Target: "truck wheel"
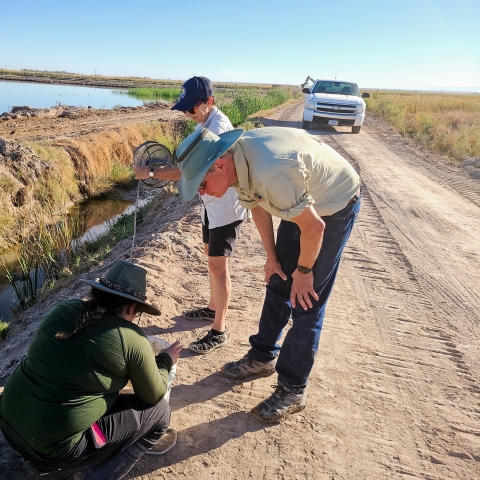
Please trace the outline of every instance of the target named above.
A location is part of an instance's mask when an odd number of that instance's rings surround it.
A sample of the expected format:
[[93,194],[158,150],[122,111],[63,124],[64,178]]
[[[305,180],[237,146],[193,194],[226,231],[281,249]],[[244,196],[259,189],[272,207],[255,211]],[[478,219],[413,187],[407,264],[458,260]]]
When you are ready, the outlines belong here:
[[352,134],[358,134],[360,132],[361,126],[352,126]]
[[309,122],[303,121],[302,124],[302,129],[309,130],[311,126],[311,122]]

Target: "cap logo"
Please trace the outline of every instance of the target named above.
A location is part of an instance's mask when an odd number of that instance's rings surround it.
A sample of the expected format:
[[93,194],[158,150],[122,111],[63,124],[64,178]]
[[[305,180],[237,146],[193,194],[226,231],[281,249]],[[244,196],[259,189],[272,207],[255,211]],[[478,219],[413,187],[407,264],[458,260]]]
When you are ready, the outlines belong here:
[[186,90],[185,87],[182,86],[180,93],[180,98],[182,99],[184,98],[186,94]]

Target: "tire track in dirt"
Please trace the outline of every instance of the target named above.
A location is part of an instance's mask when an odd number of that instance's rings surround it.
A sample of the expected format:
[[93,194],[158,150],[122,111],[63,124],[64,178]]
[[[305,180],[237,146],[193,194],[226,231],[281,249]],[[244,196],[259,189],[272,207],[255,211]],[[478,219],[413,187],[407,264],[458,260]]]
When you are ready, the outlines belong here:
[[[394,372],[395,379],[404,378],[412,381],[414,377],[424,383],[410,392],[409,399],[414,399],[418,392],[430,392],[434,400],[434,410],[448,427],[438,436],[436,415],[432,416],[430,411],[421,408],[414,417],[423,419],[422,431],[431,451],[432,464],[449,464],[450,458],[480,461],[479,451],[480,445],[478,437],[480,418],[473,406],[479,403],[477,378],[478,371],[473,372],[466,355],[459,348],[455,333],[471,331],[471,325],[457,325],[450,320],[451,309],[464,310],[464,315],[474,323],[477,316],[479,301],[478,295],[471,287],[478,284],[468,276],[441,274],[445,272],[456,273],[451,267],[444,270],[434,258],[422,259],[422,249],[426,249],[429,257],[429,242],[425,243],[425,234],[435,238],[442,238],[442,232],[425,232],[428,218],[432,215],[432,209],[420,202],[415,210],[403,211],[396,197],[403,192],[390,191],[378,183],[371,185],[368,173],[362,170],[362,177],[371,188],[365,188],[363,209],[369,211],[374,205],[376,211],[369,218],[370,225],[381,224],[386,229],[385,236],[370,236],[368,244],[370,249],[380,252],[382,243],[391,255],[397,256],[399,261],[394,271],[388,272],[387,289],[393,290],[388,284],[404,269],[403,280],[397,278],[415,298],[411,300],[416,310],[413,315],[399,320],[404,325],[390,329],[393,349],[406,349],[422,358],[421,362],[402,361],[401,365],[395,365],[397,371],[399,366],[408,373]],[[352,151],[351,144],[354,140],[336,136],[329,139],[342,154],[349,157],[344,146]],[[451,443],[452,433],[459,431],[468,439],[468,443],[459,441],[458,434],[455,442]],[[393,366],[399,359],[386,355],[386,364]],[[399,214],[394,219],[386,217],[385,211]],[[370,279],[379,279],[377,271]],[[409,302],[401,301],[400,305],[404,308]],[[357,159],[359,147],[354,149]],[[457,378],[452,378],[451,370]],[[456,464],[453,470],[458,473]],[[429,416],[431,421],[425,424]],[[436,437],[436,443],[430,440]],[[417,372],[412,376],[412,370]]]
[[[433,189],[433,197],[444,195],[445,189],[458,191],[476,204],[477,186],[445,166],[439,168],[418,158],[405,157],[403,149],[388,142],[391,136],[384,136],[386,143],[376,142],[369,150],[363,139],[375,138],[375,130],[352,135],[329,129],[309,131],[343,154],[360,173],[364,182],[362,210],[353,235],[348,245],[328,310],[322,338],[321,357],[327,374],[320,374],[315,367],[316,380],[339,392],[339,385],[343,386],[344,408],[339,408],[331,427],[334,438],[343,436],[338,428],[346,411],[350,413],[349,434],[362,442],[362,452],[357,459],[367,465],[372,478],[407,476],[417,478],[478,478],[480,446],[478,435],[480,424],[475,362],[469,356],[472,350],[457,340],[469,325],[454,326],[446,312],[460,304],[474,326],[479,297],[472,287],[476,285],[476,275],[455,275],[451,258],[442,259],[442,249],[431,250],[431,243],[455,233],[462,209],[466,209],[464,200],[455,194],[451,200],[452,226],[436,219],[428,221],[437,206],[437,198],[429,198],[429,190]],[[395,169],[404,163],[420,177],[434,178],[424,192],[416,193],[415,178],[400,178],[404,171]],[[300,128],[300,121],[293,122],[289,115],[300,120],[303,106],[297,105],[277,116],[278,124]],[[385,171],[384,158],[390,157],[389,173],[396,188],[390,189],[385,177],[375,178],[375,170]],[[463,251],[470,260],[476,258],[474,234],[464,240]],[[418,201],[404,205],[403,198],[418,195]],[[353,470],[336,471],[352,479]],[[344,448],[344,455],[355,449],[355,444]]]

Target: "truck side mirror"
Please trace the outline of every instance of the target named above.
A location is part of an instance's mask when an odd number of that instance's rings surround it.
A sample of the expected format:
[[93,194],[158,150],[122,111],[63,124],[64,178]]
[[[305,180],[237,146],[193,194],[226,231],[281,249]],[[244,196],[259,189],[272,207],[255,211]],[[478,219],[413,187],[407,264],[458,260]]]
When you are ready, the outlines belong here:
[[364,93],[362,93],[361,97],[364,98],[370,98],[370,94],[366,92]]
[[308,94],[310,93],[310,89],[308,88],[303,88],[302,91],[302,93]]

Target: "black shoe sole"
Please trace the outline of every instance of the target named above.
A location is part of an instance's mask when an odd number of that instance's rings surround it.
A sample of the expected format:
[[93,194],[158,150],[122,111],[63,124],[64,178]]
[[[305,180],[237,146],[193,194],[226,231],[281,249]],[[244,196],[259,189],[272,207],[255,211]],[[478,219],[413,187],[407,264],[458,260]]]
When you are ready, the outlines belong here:
[[252,377],[267,377],[272,375],[277,372],[274,370],[270,372],[269,371],[250,373],[248,373],[244,375],[236,375],[238,376],[231,375],[225,372],[222,366],[221,371],[226,377],[227,377],[231,379],[243,379],[251,376]]
[[208,354],[221,347],[225,346],[227,343],[227,341],[225,341],[215,346],[208,350],[203,350],[201,351],[192,349],[189,345],[188,349],[197,354],[203,355]]
[[288,419],[292,415],[301,411],[305,409],[306,405],[298,405],[295,409],[291,411],[280,416],[274,417],[265,418],[257,408],[258,407],[254,407],[251,412],[256,418],[265,423],[271,424],[275,424],[280,423]]

